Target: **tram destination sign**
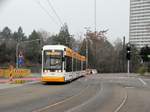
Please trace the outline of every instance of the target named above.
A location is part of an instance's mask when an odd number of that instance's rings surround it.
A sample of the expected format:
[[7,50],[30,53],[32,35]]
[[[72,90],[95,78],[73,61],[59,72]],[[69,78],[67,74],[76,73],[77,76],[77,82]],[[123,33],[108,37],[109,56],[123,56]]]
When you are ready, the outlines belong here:
[[62,55],[62,52],[58,51],[46,51],[46,55],[47,55],[51,56],[49,55],[53,56],[57,56]]

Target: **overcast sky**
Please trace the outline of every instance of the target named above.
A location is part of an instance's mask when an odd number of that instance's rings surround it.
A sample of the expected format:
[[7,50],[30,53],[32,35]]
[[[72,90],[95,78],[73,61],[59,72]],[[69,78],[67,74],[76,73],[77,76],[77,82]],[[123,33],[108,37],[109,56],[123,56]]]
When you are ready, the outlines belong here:
[[[1,30],[6,26],[10,27],[13,31],[17,30],[18,26],[22,26],[24,31],[27,35],[31,33],[33,29],[40,30],[45,30],[52,33],[58,33],[61,26],[61,25],[57,18],[53,12],[48,4],[47,0],[12,0],[8,0],[7,3],[0,5],[0,30]],[[102,30],[109,29],[108,34],[108,39],[112,42],[118,38],[118,37],[121,38],[125,35],[128,39],[129,25],[129,0],[97,0],[97,28],[98,30]],[[90,27],[92,31],[93,29],[94,31],[94,0],[50,0],[53,6],[60,17],[62,21],[67,23],[71,34],[74,35],[84,34],[85,32],[85,27]],[[43,7],[47,10],[52,17],[52,18],[44,11],[38,3],[38,1],[39,1],[42,6]]]

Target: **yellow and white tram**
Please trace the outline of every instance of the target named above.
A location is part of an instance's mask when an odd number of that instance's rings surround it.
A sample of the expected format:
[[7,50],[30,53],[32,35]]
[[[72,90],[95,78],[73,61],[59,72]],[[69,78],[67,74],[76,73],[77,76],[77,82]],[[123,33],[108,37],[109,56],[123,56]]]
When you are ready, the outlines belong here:
[[75,52],[71,49],[65,46],[61,45],[45,45],[44,47],[43,45],[42,56],[42,82],[65,82],[70,81],[79,77],[83,76],[85,72],[85,64],[86,58],[85,56],[81,56],[79,53]]

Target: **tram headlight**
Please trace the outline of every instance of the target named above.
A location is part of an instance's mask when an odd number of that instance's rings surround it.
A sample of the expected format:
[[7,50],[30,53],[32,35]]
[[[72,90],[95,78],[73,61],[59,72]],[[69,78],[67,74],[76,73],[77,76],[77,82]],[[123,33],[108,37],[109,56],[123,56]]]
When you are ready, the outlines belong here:
[[55,70],[55,72],[60,73],[61,73],[61,70]]
[[44,73],[48,73],[52,71],[49,70],[44,70]]

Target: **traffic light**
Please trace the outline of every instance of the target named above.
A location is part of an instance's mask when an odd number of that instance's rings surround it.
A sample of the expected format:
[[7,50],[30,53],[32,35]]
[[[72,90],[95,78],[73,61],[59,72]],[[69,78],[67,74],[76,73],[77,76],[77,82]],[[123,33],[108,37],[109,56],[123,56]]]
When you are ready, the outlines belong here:
[[130,60],[131,58],[131,46],[129,45],[127,45],[126,50],[126,56],[127,60]]

